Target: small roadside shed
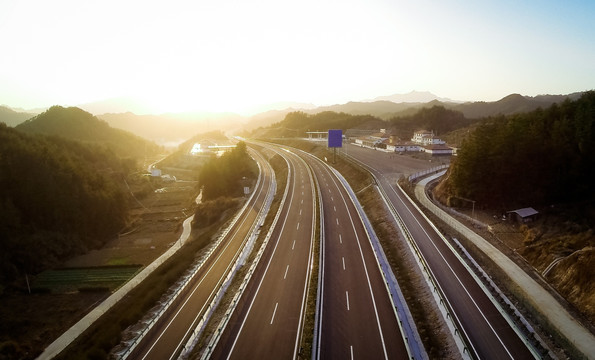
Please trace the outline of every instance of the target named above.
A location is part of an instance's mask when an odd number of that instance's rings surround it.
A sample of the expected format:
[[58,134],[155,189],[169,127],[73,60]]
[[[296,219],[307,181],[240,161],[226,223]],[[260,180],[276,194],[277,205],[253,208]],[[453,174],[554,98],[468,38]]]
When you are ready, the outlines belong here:
[[509,220],[511,218],[515,218],[517,222],[522,223],[526,223],[531,222],[536,220],[539,213],[538,211],[530,207],[526,208],[525,208],[509,211],[507,212]]

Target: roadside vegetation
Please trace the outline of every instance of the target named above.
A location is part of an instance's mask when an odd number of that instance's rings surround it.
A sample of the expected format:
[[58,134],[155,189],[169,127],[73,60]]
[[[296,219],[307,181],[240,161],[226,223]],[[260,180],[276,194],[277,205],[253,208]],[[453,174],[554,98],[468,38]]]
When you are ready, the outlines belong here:
[[[168,248],[175,239],[187,210],[194,211],[194,198],[198,192],[192,183],[198,176],[196,164],[201,162],[187,157],[169,162],[176,172],[188,179],[180,183],[169,183],[137,172],[141,160],[157,158],[159,147],[123,131],[114,129],[80,109],[54,107],[14,130],[0,123],[0,241],[0,316],[3,320],[0,327],[0,358],[34,359],[52,341],[108,295],[139,268],[138,264],[145,265]],[[119,342],[121,331],[144,315],[191,264],[197,253],[207,245],[218,230],[241,205],[241,200],[232,199],[220,201],[207,201],[199,210],[210,215],[207,223],[197,223],[190,242],[184,251],[189,253],[174,258],[164,265],[127,300],[106,315],[60,357],[65,358],[105,358],[112,347]],[[245,160],[243,165],[255,171],[247,176],[249,186],[258,171],[252,160],[244,158],[245,152],[239,158]],[[79,276],[84,267],[98,265],[88,271],[104,273],[90,277]],[[41,271],[58,267],[71,266],[36,275]],[[67,281],[66,277],[75,274],[74,278]],[[57,135],[60,129],[69,129]]]
[[240,199],[227,197],[220,197],[215,200],[204,201],[196,206],[195,215],[194,219],[192,223],[193,228],[203,228],[211,225],[218,221],[221,216],[221,214],[230,209],[234,209],[238,208],[241,201]]
[[258,171],[256,163],[249,157],[245,142],[239,142],[235,148],[219,157],[212,157],[208,162],[204,164],[200,171],[198,187],[202,188],[204,200],[212,200],[223,196],[228,197],[236,197],[243,196],[244,186],[247,186],[256,179]]
[[248,155],[246,144],[240,141],[234,149],[224,154],[220,157],[213,156],[205,163],[201,166],[198,178],[198,187],[202,192],[202,202],[196,206],[193,227],[197,228],[209,226],[218,220],[221,213],[231,208],[237,208],[240,202],[239,198],[243,196],[244,187],[254,185],[258,172],[258,168],[255,161]]
[[[193,224],[193,238],[181,249],[144,281],[135,288],[129,295],[109,311],[84,334],[66,351],[58,357],[59,359],[80,358],[106,358],[112,348],[121,342],[121,333],[130,326],[137,323],[161,298],[167,291],[181,277],[200,255],[202,250],[212,241],[222,226],[231,219],[244,201],[235,198],[214,196],[217,192],[211,190],[209,180],[217,178],[204,176],[205,182],[199,182],[199,186],[203,188],[203,196],[204,202],[196,206],[195,213],[196,220]],[[218,176],[225,176],[232,173],[232,169],[239,169],[238,174],[233,176],[229,181],[225,182],[230,188],[228,195],[243,195],[241,181],[245,178],[253,182],[257,174],[256,165],[247,153],[244,143],[220,157],[213,157],[202,166],[200,174],[209,171],[218,171]],[[240,187],[237,190],[230,187]]]
[[557,261],[544,278],[585,316],[591,327],[595,324],[595,285],[591,280],[595,275],[595,188],[592,184],[595,173],[595,93],[590,91],[574,101],[567,100],[561,104],[523,114],[486,119],[466,140],[442,182],[436,188],[434,194],[443,204],[466,209],[470,203],[467,199],[475,201],[475,207],[493,214],[499,218],[507,211],[525,207],[533,207],[540,212],[537,221],[514,228],[522,235],[522,241],[514,249],[540,273]]
[[464,143],[453,162],[446,181],[440,186],[444,188],[445,201],[454,202],[458,196],[472,199],[482,206],[510,210],[510,207],[531,205],[540,206],[579,201],[583,202],[595,200],[595,189],[592,185],[595,172],[595,92],[587,92],[579,99],[575,101],[568,100],[559,105],[554,104],[550,108],[506,117],[487,118]]

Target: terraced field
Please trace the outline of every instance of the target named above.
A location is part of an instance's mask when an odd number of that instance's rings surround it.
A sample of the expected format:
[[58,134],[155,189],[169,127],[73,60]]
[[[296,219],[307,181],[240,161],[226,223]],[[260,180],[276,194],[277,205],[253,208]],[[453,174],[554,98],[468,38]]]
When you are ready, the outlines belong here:
[[63,293],[77,291],[108,290],[112,291],[120,286],[134,276],[142,267],[141,265],[121,265],[117,266],[109,266],[74,268],[63,268],[46,271],[40,274],[34,281],[32,287],[33,289],[55,293]]

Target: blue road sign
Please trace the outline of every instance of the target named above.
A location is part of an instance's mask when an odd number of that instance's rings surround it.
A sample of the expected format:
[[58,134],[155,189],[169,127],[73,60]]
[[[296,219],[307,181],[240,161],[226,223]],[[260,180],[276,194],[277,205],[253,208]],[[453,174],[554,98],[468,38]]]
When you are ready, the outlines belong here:
[[333,148],[342,147],[342,130],[340,129],[330,129],[332,130],[328,130],[328,147]]

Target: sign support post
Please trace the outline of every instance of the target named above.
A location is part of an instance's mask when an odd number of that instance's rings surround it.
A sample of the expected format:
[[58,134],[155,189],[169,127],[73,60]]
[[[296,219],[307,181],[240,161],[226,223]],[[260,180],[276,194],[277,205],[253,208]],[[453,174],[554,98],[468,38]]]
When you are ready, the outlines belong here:
[[342,130],[340,129],[332,129],[328,130],[328,146],[329,148],[333,148],[333,164],[336,163],[336,154],[337,148],[343,147],[342,146],[343,139]]

